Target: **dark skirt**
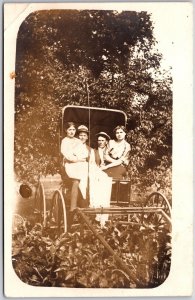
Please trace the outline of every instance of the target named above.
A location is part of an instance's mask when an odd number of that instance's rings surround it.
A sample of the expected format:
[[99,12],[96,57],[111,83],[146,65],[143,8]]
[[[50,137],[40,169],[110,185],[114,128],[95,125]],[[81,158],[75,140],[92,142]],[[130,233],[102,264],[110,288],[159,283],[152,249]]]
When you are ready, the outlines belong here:
[[122,179],[126,176],[127,170],[125,166],[121,165],[113,167],[112,167],[105,170],[104,171],[108,176],[114,178],[118,179]]

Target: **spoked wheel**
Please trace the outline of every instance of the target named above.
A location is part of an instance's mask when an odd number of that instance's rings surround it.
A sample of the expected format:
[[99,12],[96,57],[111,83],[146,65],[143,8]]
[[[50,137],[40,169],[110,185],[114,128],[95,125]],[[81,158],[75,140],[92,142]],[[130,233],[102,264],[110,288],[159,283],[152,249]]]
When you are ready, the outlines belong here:
[[166,222],[167,220],[170,224],[171,212],[171,207],[169,202],[165,196],[162,193],[158,192],[154,192],[149,195],[144,204],[144,207],[152,207],[161,209],[163,211],[160,213],[150,213],[147,218],[147,221],[151,221],[155,219],[155,223],[158,223],[159,225]]
[[44,188],[42,183],[40,182],[39,182],[35,192],[34,207],[34,212],[36,220],[36,222],[41,223],[43,223],[43,226],[46,226],[46,202]]
[[167,199],[162,193],[158,192],[154,192],[149,195],[149,196],[146,200],[144,204],[144,206],[149,207],[155,207],[162,208],[165,213],[170,217],[171,217],[171,207],[168,200]]
[[56,190],[53,195],[51,207],[49,220],[50,224],[50,228],[55,228],[59,230],[63,229],[64,232],[68,231],[67,230],[67,216],[65,203],[63,195],[61,191],[60,190]]

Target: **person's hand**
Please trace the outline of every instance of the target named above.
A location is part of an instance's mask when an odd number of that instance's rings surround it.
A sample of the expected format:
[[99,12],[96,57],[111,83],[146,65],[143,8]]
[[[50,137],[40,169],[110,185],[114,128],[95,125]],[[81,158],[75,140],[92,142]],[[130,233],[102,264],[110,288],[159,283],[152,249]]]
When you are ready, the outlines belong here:
[[75,158],[70,161],[70,162],[74,163],[78,162],[78,158],[76,156]]
[[77,161],[81,162],[86,162],[86,158],[82,158]]
[[100,168],[102,170],[106,170],[108,168],[104,165],[101,165]]
[[75,163],[78,162],[85,162],[86,160],[86,158],[79,158],[75,157],[74,160],[73,158],[71,162]]

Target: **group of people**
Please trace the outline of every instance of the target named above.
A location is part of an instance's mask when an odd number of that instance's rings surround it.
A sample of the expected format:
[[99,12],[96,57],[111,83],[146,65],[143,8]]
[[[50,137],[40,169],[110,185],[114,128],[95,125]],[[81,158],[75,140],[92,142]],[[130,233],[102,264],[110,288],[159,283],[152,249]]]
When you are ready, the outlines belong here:
[[[73,122],[68,122],[65,130],[66,136],[62,141],[61,146],[61,150],[64,160],[64,166],[67,176],[72,179],[72,184],[70,204],[70,215],[73,214],[74,209],[78,206],[78,196],[81,192],[84,205],[84,207],[90,206],[91,207],[108,207],[110,203],[112,184],[112,178],[123,178],[126,174],[129,161],[130,144],[125,140],[126,134],[126,130],[124,126],[117,126],[113,131],[116,139],[110,139],[110,136],[105,132],[100,132],[96,134],[98,147],[96,149],[92,149],[87,143],[89,136],[89,130],[85,125],[81,125],[77,128]],[[96,218],[101,224],[103,226],[109,216],[103,215],[97,215]]]

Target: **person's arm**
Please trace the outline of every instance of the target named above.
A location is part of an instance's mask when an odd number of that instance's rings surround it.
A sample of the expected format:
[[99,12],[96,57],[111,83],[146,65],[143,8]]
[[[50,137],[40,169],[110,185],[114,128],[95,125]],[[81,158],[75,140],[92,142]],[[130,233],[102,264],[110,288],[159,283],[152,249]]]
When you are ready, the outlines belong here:
[[126,145],[126,150],[124,154],[121,158],[117,159],[113,159],[107,154],[108,155],[104,158],[109,162],[111,162],[105,166],[104,166],[100,169],[105,170],[109,168],[123,164],[127,166],[129,163],[130,146],[130,145],[128,142]]
[[111,157],[108,153],[105,153],[104,158],[105,161],[110,163],[114,163],[116,160]]
[[70,148],[72,148],[70,144],[68,143],[66,139],[63,139],[61,145],[61,152],[63,155],[65,159],[66,160],[70,162],[73,162],[86,161],[86,159],[79,159],[76,154],[73,153],[73,149]]
[[112,158],[109,154],[110,151],[112,150],[113,146],[112,140],[110,140],[108,144],[108,147],[105,153],[104,154],[104,161],[111,163],[115,163],[116,161],[116,160]]
[[127,143],[126,146],[126,150],[124,154],[121,158],[123,164],[127,166],[128,166],[130,159],[130,157],[129,159],[131,147],[129,143]]
[[109,168],[117,166],[122,164],[122,160],[120,159],[116,159],[118,160],[112,160],[114,161],[108,164],[109,165],[101,166],[101,170],[105,170]]

